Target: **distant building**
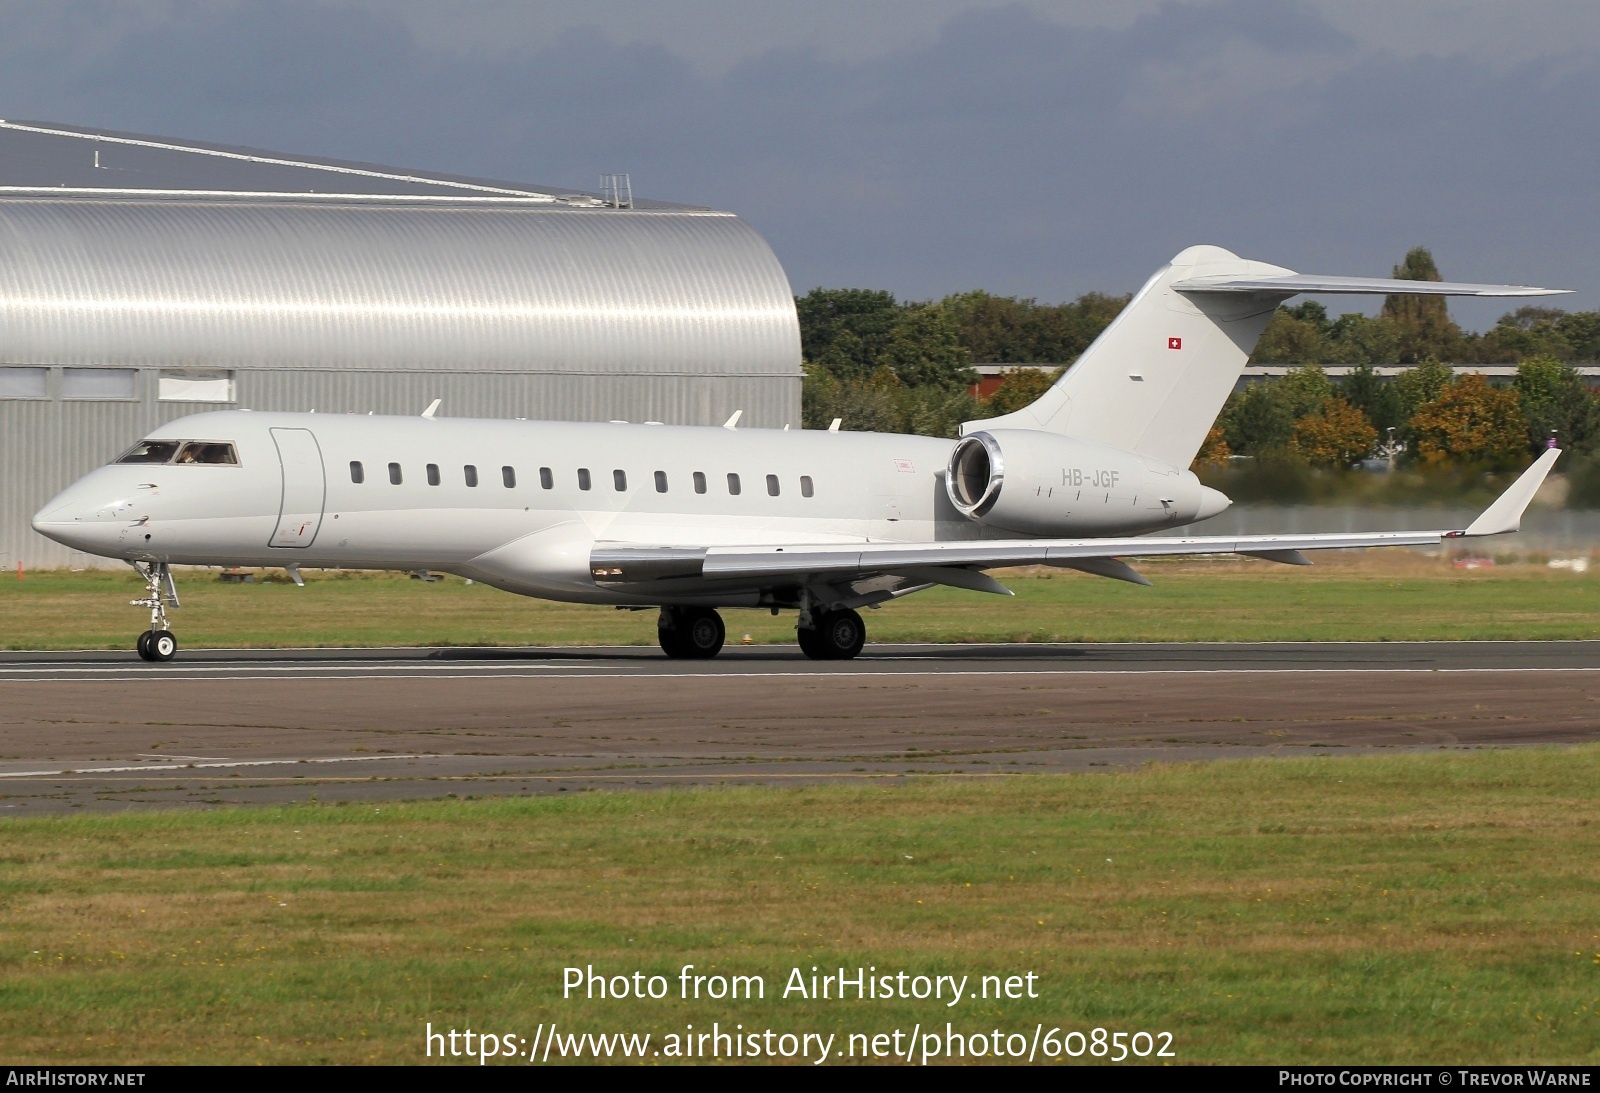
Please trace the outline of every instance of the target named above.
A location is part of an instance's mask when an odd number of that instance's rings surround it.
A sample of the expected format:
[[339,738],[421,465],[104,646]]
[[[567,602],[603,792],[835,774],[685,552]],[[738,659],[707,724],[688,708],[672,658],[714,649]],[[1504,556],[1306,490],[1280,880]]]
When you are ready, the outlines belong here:
[[740,409],[748,426],[800,424],[800,341],[792,291],[780,264],[761,236],[732,213],[632,199],[622,179],[603,195],[54,125],[0,122],[0,454],[6,469],[0,500],[0,564],[59,565],[81,561],[30,531],[28,518],[50,496],[163,421],[209,408],[415,414],[439,397],[441,415],[716,424]]
[[972,369],[980,376],[979,381],[967,389],[975,398],[986,399],[993,395],[1003,382],[1007,373],[1022,370],[1030,370],[1051,373],[1063,367],[1061,364],[1024,364],[983,363],[971,365]]
[[[1268,379],[1280,377],[1298,366],[1289,364],[1251,363],[1244,370],[1235,385],[1236,391]],[[1480,374],[1499,384],[1506,383],[1516,376],[1517,366],[1513,364],[1458,364],[1450,366],[1457,375]],[[1600,388],[1600,365],[1578,365],[1573,368],[1593,388]],[[1329,377],[1336,380],[1346,377],[1359,366],[1346,364],[1330,364],[1321,366]],[[1411,369],[1412,365],[1374,366],[1373,371],[1382,379],[1389,380]]]

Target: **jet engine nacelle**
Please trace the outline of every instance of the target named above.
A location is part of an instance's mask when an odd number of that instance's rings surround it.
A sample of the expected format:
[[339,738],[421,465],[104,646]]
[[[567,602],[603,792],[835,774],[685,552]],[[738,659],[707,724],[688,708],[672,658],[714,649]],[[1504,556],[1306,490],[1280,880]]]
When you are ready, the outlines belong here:
[[983,526],[1001,531],[1043,536],[1129,534],[1189,523],[1221,513],[1231,503],[1225,495],[1201,484],[1193,473],[1127,451],[1046,432],[1026,430],[997,430],[968,433],[953,449],[945,478],[948,497],[957,510]]

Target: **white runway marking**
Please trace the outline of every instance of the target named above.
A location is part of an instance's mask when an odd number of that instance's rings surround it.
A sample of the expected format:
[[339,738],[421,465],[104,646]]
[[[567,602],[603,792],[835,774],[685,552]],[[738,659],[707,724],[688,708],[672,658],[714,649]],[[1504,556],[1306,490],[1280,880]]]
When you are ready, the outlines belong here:
[[180,771],[198,769],[359,762],[399,759],[423,759],[440,757],[409,754],[288,759],[239,760],[101,767],[76,767],[51,770],[13,771],[0,772],[0,778],[30,778],[134,772],[146,773],[154,771]]
[[[171,671],[190,673],[217,673],[242,670],[254,673],[296,673],[311,670],[327,671],[331,668],[347,674],[352,673],[394,671],[404,668],[406,672],[481,671],[493,671],[502,666],[491,664],[476,666],[413,664],[401,665],[390,664],[358,665],[276,666],[272,665],[207,667],[203,666],[186,666]],[[131,664],[109,664],[92,666],[8,666],[0,667],[0,675],[34,673],[45,671],[61,674],[78,673],[128,672],[154,674],[163,672],[158,668],[145,668]],[[588,666],[552,664],[547,665],[528,664],[516,666],[516,670],[544,669],[549,670],[588,670]]]
[[136,753],[136,757],[190,762],[211,761],[226,761],[228,757],[207,757],[173,754],[149,753]]
[[[452,670],[453,674],[428,673],[427,680],[539,679],[659,680],[692,679],[697,681],[755,679],[895,679],[927,677],[1164,676],[1251,675],[1525,674],[1600,673],[1600,666],[1538,667],[1365,667],[1336,668],[1291,666],[1279,668],[1213,668],[1033,669],[906,671],[668,672],[623,672],[576,668],[567,676],[512,670]],[[132,669],[104,669],[103,673],[132,672],[136,674],[115,674],[59,676],[41,674],[26,678],[0,679],[0,683],[119,683],[262,681],[286,677],[255,674],[255,669],[242,670],[247,674],[217,675],[170,674]],[[316,668],[282,669],[297,679],[338,681],[353,678],[341,669]],[[371,671],[358,678],[404,680],[416,676],[410,668],[390,668],[385,675]]]

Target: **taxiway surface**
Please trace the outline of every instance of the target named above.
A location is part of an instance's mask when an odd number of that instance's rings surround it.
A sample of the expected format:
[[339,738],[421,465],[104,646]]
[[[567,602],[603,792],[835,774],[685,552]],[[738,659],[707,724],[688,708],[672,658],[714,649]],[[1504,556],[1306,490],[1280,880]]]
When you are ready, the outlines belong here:
[[1600,642],[1026,645],[872,645],[853,662],[816,663],[787,647],[733,647],[711,662],[675,662],[648,648],[185,651],[170,665],[145,665],[128,652],[0,653],[0,818],[63,810],[512,794],[720,783],[997,775],[1124,766],[1145,761],[1585,742],[1600,738]]

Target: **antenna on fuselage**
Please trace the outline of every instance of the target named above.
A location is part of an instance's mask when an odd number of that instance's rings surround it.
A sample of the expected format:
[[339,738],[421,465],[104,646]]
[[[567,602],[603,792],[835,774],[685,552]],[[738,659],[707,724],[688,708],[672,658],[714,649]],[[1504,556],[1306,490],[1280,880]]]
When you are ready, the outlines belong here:
[[842,424],[842,417],[834,417],[828,427],[827,431],[835,433],[839,431]]
[[435,398],[426,409],[422,412],[421,417],[429,419],[432,419],[443,401],[439,398]]
[[735,411],[724,424],[723,427],[730,430],[737,429],[737,425],[744,410],[740,409]]

